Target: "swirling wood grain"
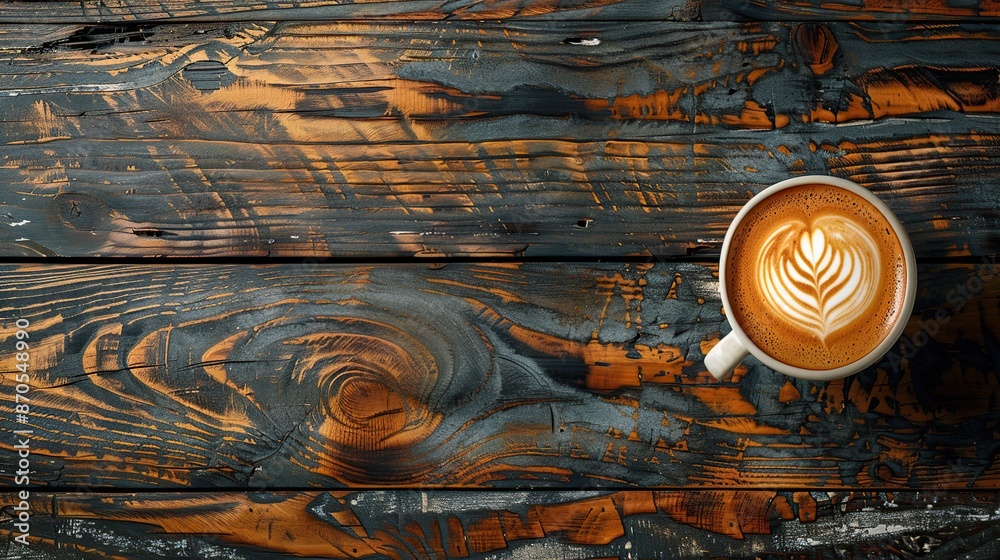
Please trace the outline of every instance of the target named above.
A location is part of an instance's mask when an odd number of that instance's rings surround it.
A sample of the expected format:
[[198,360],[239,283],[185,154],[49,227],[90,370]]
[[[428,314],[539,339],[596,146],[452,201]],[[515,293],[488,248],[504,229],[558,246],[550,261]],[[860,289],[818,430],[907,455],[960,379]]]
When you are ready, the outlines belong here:
[[[33,483],[56,489],[104,487],[128,488],[477,487],[645,487],[992,488],[1000,479],[996,435],[998,379],[995,373],[999,269],[922,267],[919,302],[904,339],[884,360],[855,377],[823,383],[790,380],[751,361],[738,369],[733,382],[720,385],[705,372],[702,358],[728,328],[724,323],[713,268],[695,264],[533,264],[501,263],[421,267],[415,265],[147,266],[29,266],[4,269],[0,278],[0,347],[12,348],[15,318],[31,321]],[[0,441],[0,468],[11,469],[16,458],[10,439]],[[3,429],[18,429],[11,414],[0,415]],[[6,351],[5,379],[17,371]],[[12,392],[0,397],[12,409]]]

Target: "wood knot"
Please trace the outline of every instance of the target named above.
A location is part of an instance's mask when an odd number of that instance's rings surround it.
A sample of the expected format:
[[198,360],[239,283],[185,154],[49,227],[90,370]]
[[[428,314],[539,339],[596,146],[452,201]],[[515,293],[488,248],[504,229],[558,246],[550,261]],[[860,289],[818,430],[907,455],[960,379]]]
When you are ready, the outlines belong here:
[[237,78],[223,63],[215,61],[199,61],[190,64],[185,67],[182,72],[182,77],[189,81],[195,88],[203,92],[212,92],[229,86],[236,82]]
[[[444,418],[468,418],[481,411],[481,402],[469,402],[478,392],[487,403],[493,395],[484,387],[491,369],[489,347],[469,334],[461,320],[427,323],[429,304],[422,293],[411,299],[399,293],[383,300],[381,294],[348,287],[348,299],[331,314],[327,304],[295,300],[297,314],[283,310],[291,300],[267,301],[267,297],[255,301],[256,308],[236,323],[227,315],[224,330],[239,326],[241,331],[211,345],[202,355],[206,387],[199,389],[205,400],[230,417],[233,406],[213,395],[234,392],[250,420],[234,419],[232,423],[255,422],[253,431],[267,434],[275,449],[293,453],[292,461],[312,473],[346,485],[419,484],[441,465],[441,454],[459,453],[461,443],[456,440],[452,450],[442,450],[454,433],[437,434]],[[271,319],[248,324],[271,312]],[[207,397],[209,389],[229,388]]]
[[793,31],[793,42],[814,74],[818,76],[824,74],[834,67],[834,56],[840,47],[833,33],[826,25],[809,23],[797,25]]
[[343,434],[347,436],[345,443],[352,447],[364,449],[376,449],[379,443],[400,432],[406,424],[406,407],[403,399],[394,387],[387,385],[384,381],[373,376],[363,375],[350,375],[335,387],[327,399],[328,413],[344,426],[350,428]]
[[79,193],[60,193],[53,198],[49,212],[50,221],[61,227],[79,231],[106,231],[111,229],[116,213],[110,206],[100,199],[90,195]]
[[422,440],[436,427],[439,417],[432,409],[430,394],[436,389],[440,373],[434,355],[416,339],[388,324],[345,318],[337,323],[337,332],[320,332],[286,341],[289,346],[301,348],[295,359],[295,376],[304,383],[316,383],[324,402],[325,418],[317,428],[322,441],[331,449],[352,450],[361,454],[395,448],[406,448]]

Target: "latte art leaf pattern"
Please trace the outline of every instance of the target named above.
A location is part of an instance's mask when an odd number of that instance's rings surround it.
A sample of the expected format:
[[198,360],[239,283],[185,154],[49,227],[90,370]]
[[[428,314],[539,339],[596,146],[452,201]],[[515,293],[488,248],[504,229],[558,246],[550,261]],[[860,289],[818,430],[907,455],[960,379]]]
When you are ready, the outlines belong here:
[[882,266],[875,242],[861,226],[841,217],[823,217],[817,219],[810,225],[797,221],[776,229],[763,244],[757,274],[766,301],[781,318],[815,335],[824,342],[828,336],[845,327],[864,313],[875,299],[878,283],[875,279],[881,278]]

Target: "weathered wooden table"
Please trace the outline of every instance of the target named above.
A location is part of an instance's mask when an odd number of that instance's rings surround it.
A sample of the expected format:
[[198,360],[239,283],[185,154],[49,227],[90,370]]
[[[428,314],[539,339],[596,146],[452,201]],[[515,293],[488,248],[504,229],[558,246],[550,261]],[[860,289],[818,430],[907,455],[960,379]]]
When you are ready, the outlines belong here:
[[[1000,200],[1000,4],[992,0],[909,2],[698,0],[137,1],[41,2],[0,0],[0,290],[2,557],[11,559],[516,558],[1000,558]],[[729,383],[714,382],[704,369],[703,356],[728,329],[717,293],[717,251],[730,219],[755,192],[783,178],[810,172],[855,179],[882,197],[907,225],[920,260],[916,313],[896,350],[857,377],[824,383],[791,380],[749,360]]]

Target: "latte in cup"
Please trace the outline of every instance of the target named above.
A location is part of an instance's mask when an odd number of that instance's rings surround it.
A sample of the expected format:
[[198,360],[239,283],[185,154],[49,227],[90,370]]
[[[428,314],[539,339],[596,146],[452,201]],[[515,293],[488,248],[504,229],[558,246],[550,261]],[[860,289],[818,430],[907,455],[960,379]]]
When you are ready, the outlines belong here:
[[750,209],[735,229],[725,261],[727,272],[724,279],[733,319],[761,351],[782,363],[809,370],[828,370],[857,362],[878,347],[901,320],[907,300],[907,258],[895,230],[882,212],[866,199],[850,191],[822,184],[804,184],[777,191]]

